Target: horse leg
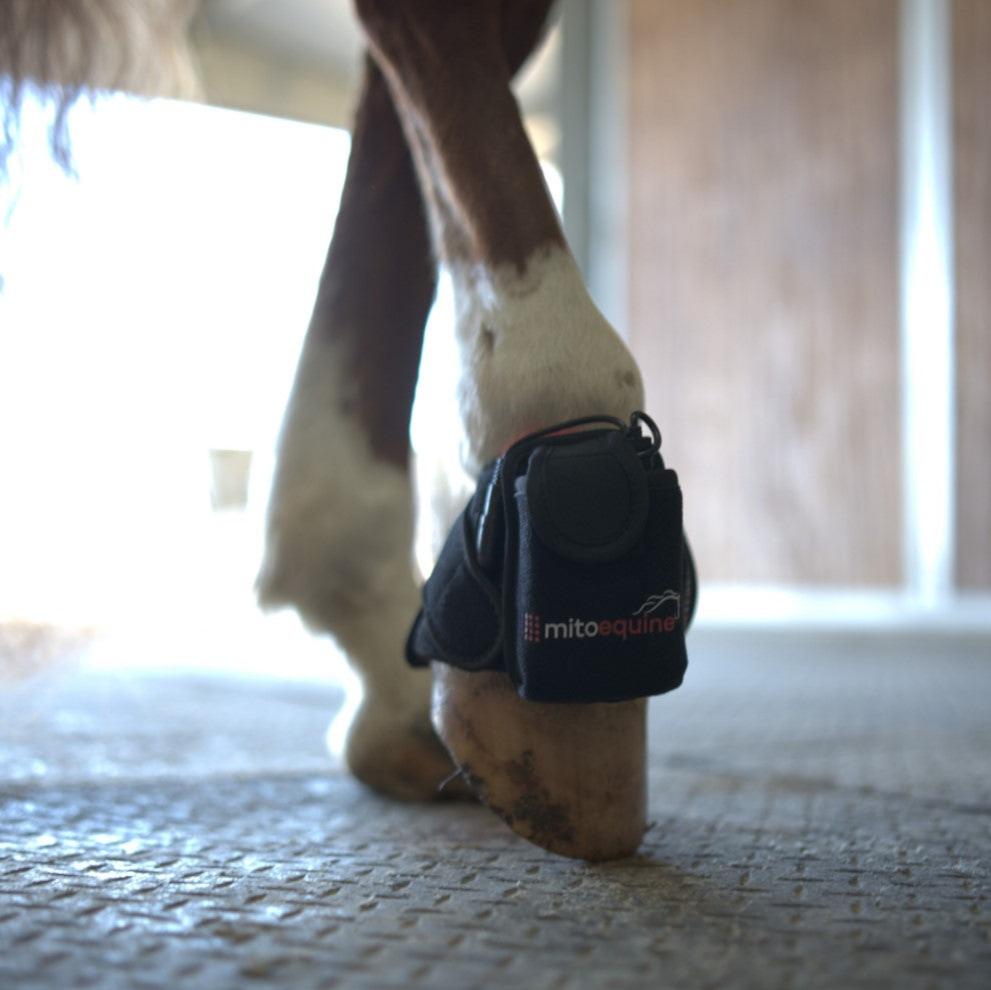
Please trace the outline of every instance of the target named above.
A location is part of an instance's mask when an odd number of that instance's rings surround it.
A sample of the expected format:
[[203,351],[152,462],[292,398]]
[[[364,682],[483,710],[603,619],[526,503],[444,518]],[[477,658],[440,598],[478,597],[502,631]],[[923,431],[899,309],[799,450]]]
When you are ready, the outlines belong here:
[[[541,23],[548,4],[537,0],[412,0],[399,4],[383,0],[358,0],[357,8],[372,51],[387,80],[411,147],[431,218],[435,249],[455,285],[461,466],[471,474],[524,433],[587,413],[626,417],[644,401],[640,375],[629,351],[593,304],[566,244],[509,86],[511,72],[504,53],[507,38]],[[505,674],[464,672],[435,662],[434,725],[473,789],[519,833],[555,852],[594,860],[628,855],[639,845],[645,826],[645,701],[604,705],[550,705],[521,701]]]
[[335,636],[362,682],[363,699],[348,730],[344,755],[349,769],[368,785],[402,798],[430,798],[454,767],[429,725],[430,679],[401,661],[403,639],[419,600],[411,569],[412,511],[408,464],[409,420],[424,325],[434,293],[436,276],[421,198],[405,140],[380,71],[369,60],[357,112],[350,158],[339,213],[279,440],[275,476],[268,510],[266,554],[257,585],[263,606],[294,606],[311,629]]
[[[399,798],[433,798],[454,768],[430,725],[430,678],[407,667],[402,660],[403,642],[420,600],[411,568],[411,488],[408,475],[409,421],[425,320],[434,294],[436,275],[419,187],[390,95],[377,67],[369,60],[356,116],[350,158],[339,214],[280,437],[276,469],[268,515],[266,557],[257,583],[265,607],[294,606],[311,629],[336,637],[362,682],[363,698],[349,725],[344,756],[350,771],[367,784]],[[513,29],[504,38],[506,60],[515,72],[531,49],[543,18],[529,28]],[[445,795],[464,792],[456,780],[445,787]]]

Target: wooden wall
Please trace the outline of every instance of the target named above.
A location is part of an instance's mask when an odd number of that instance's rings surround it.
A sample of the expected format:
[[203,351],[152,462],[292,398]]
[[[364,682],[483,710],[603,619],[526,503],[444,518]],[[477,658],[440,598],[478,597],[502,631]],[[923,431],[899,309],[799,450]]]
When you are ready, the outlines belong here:
[[991,588],[991,0],[956,0],[953,6],[954,28],[955,157],[957,318],[958,420],[957,465],[957,579],[964,588]]
[[688,527],[706,580],[893,586],[901,580],[901,515],[898,398],[897,169],[897,1],[890,0],[629,0],[630,308],[631,341],[647,380],[649,407],[663,427],[667,459],[682,474]]

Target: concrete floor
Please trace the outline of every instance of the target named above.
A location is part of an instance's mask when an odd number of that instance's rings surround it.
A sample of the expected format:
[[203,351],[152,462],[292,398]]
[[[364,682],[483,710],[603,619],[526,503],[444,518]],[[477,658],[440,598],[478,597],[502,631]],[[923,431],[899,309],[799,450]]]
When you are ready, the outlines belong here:
[[321,736],[340,695],[329,687],[150,675],[50,675],[5,690],[0,698],[0,988],[455,987],[991,987],[991,816],[991,644],[985,639],[697,632],[686,687],[652,703],[651,830],[637,859],[596,867],[554,857],[516,838],[489,813],[472,805],[400,806],[374,796],[328,765]]

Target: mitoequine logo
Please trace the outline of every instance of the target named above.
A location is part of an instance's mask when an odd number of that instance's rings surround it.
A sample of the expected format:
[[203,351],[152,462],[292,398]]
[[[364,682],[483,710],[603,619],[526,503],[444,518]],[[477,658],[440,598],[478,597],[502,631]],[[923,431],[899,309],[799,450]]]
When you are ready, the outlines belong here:
[[[669,633],[676,629],[680,619],[681,597],[679,592],[669,589],[662,593],[650,595],[642,605],[629,617],[600,620],[589,620],[573,617],[555,621],[544,621],[540,615],[528,612],[524,614],[524,641],[532,643],[539,643],[545,640],[560,640],[605,637],[616,637],[625,641],[628,637]],[[673,610],[663,616],[655,614],[667,603],[673,603]]]

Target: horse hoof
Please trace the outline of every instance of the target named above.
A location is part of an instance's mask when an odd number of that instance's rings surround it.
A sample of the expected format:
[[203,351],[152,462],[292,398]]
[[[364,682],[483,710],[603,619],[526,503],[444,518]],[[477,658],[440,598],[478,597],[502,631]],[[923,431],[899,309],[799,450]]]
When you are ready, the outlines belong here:
[[434,727],[473,793],[522,837],[554,853],[595,862],[631,856],[638,848],[646,828],[646,699],[607,704],[546,704],[520,700],[506,674],[488,672],[469,673],[435,661],[432,715]]
[[351,774],[368,787],[390,797],[406,801],[427,801],[455,798],[467,798],[471,796],[469,788],[459,776],[451,759],[426,718],[394,718],[366,698],[348,729],[344,747],[344,761]]

